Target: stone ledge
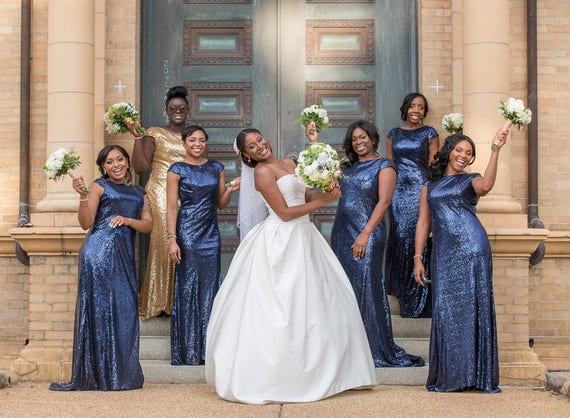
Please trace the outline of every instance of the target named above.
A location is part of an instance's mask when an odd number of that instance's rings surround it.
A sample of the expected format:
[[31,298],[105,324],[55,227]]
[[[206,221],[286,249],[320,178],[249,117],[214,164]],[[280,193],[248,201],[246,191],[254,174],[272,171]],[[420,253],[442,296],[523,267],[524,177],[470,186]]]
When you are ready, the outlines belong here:
[[81,247],[86,234],[86,231],[79,227],[70,226],[68,227],[46,227],[14,228],[10,230],[11,237],[19,243],[29,256],[47,256],[76,255]]

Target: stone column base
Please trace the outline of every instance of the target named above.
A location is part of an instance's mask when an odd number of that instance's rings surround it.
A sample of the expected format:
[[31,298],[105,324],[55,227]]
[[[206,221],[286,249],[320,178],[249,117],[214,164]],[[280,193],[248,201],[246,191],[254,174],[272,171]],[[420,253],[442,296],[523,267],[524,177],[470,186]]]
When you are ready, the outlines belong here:
[[531,386],[544,386],[546,382],[546,369],[544,365],[540,360],[535,352],[529,349],[517,349],[499,350],[500,369],[499,373],[501,386],[523,386],[527,387]]
[[64,343],[59,347],[35,347],[33,341],[20,352],[18,359],[13,362],[10,369],[10,379],[13,384],[21,382],[63,382],[69,380],[71,375],[71,366],[72,346],[71,342]]

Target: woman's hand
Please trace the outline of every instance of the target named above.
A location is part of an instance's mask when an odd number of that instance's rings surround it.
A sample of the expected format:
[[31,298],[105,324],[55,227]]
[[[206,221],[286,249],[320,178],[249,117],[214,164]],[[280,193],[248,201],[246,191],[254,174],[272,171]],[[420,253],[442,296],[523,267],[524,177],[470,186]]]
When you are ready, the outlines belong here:
[[315,122],[311,122],[305,126],[305,134],[307,138],[311,144],[314,143],[318,142],[318,131],[317,131]]
[[75,177],[73,178],[72,183],[73,185],[73,189],[82,195],[86,195],[86,191],[87,189],[83,176],[79,175],[81,176]]
[[369,235],[364,232],[361,232],[357,237],[352,246],[353,257],[358,260],[358,259],[362,258],[365,254],[367,245],[369,239]]
[[415,281],[422,286],[425,286],[426,281],[425,268],[423,264],[422,259],[418,257],[414,258],[414,268],[413,273]]
[[493,146],[493,150],[497,150],[501,148],[506,142],[507,137],[509,133],[509,129],[503,128],[502,128],[498,131],[497,131],[492,141]]
[[226,190],[230,192],[231,193],[240,189],[241,179],[241,177],[238,177],[233,180],[227,183],[226,184]]
[[111,228],[115,228],[121,226],[130,226],[131,222],[132,219],[118,215],[119,216],[116,216],[110,221],[109,225]]
[[173,261],[177,264],[180,264],[181,260],[181,257],[180,248],[177,243],[175,239],[169,239],[169,243],[168,245],[169,251],[169,255],[172,261]]
[[136,138],[141,138],[142,136],[137,132],[137,128],[140,126],[140,122],[136,121],[131,120],[133,119],[127,118],[129,119],[125,119],[125,123],[130,133]]
[[333,202],[339,199],[341,194],[340,186],[336,180],[335,180],[327,190],[323,192],[324,191],[317,190],[314,194],[313,199],[323,201],[325,205]]

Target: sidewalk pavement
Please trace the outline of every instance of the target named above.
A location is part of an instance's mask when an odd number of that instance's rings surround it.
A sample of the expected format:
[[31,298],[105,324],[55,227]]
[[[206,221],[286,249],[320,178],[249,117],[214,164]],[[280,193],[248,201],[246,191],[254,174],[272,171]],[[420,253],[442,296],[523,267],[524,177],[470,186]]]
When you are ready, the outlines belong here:
[[0,417],[198,417],[202,418],[215,417],[229,418],[238,417],[274,417],[279,418],[320,417],[431,417],[570,417],[570,397],[542,388],[522,388],[504,387],[501,394],[486,394],[475,392],[441,393],[428,392],[423,386],[378,386],[370,390],[348,391],[318,402],[297,404],[250,405],[228,402],[218,397],[212,387],[204,384],[191,385],[183,384],[148,384],[139,390],[120,392],[55,392],[48,390],[48,384],[20,384],[0,390]]

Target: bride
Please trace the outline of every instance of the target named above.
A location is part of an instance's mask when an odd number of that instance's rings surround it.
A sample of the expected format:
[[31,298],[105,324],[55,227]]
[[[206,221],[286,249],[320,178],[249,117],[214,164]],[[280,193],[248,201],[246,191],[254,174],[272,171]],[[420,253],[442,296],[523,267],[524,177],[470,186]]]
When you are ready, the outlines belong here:
[[[206,379],[223,399],[254,404],[315,401],[352,388],[369,387],[376,384],[375,369],[356,299],[347,276],[328,244],[309,219],[309,213],[339,198],[338,184],[331,192],[308,192],[294,175],[295,163],[290,159],[278,159],[273,155],[269,143],[257,129],[243,129],[236,138],[236,148],[244,164],[254,168],[255,189],[261,194],[269,210],[268,218],[251,229],[240,244],[214,302],[207,332],[206,365]],[[242,174],[241,190],[244,190],[246,176]]]

